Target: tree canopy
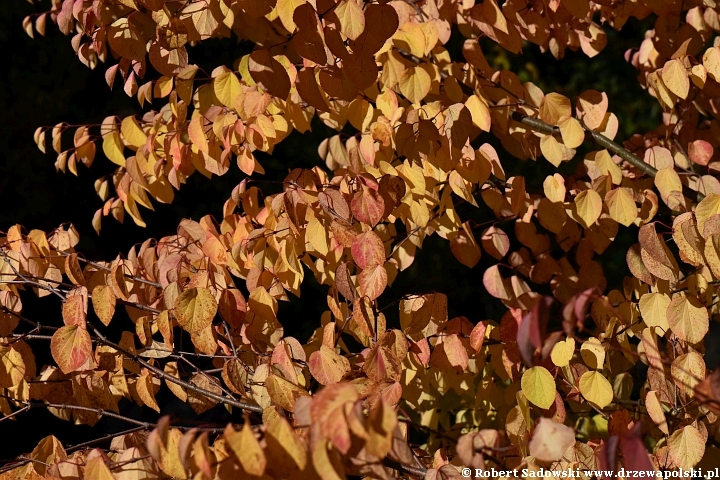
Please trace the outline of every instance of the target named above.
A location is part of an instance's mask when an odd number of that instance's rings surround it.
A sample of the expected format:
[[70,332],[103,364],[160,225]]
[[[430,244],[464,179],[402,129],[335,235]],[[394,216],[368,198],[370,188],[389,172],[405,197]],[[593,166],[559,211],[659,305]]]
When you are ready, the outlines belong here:
[[[77,57],[71,68],[102,72],[81,102],[113,102],[86,121],[73,105],[72,121],[52,119],[34,129],[33,142],[58,171],[92,183],[97,196],[80,207],[94,210],[78,227],[60,218],[56,229],[23,224],[24,207],[0,235],[0,422],[30,425],[37,409],[84,428],[86,439],[72,443],[60,430],[34,440],[34,449],[0,465],[0,478],[232,479],[463,478],[479,470],[580,472],[659,471],[718,466],[720,358],[707,340],[718,315],[720,272],[720,110],[720,6],[712,0],[466,0],[54,0],[36,2],[20,24],[28,36],[71,46]],[[56,208],[59,216],[75,207],[69,200]]]

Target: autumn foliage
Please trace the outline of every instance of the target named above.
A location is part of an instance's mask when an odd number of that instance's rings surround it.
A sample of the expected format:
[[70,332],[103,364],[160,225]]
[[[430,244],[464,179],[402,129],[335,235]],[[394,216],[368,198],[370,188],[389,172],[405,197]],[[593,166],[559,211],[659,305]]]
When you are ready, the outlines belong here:
[[[42,408],[71,423],[93,425],[107,415],[128,424],[126,431],[73,447],[48,436],[31,452],[0,467],[1,478],[232,479],[461,478],[461,467],[510,470],[669,470],[717,466],[720,437],[720,370],[706,364],[704,342],[719,309],[720,257],[720,5],[712,0],[369,0],[52,0],[22,22],[29,36],[58,27],[87,68],[103,68],[108,86],[121,89],[145,108],[144,116],[108,117],[100,125],[39,127],[34,138],[40,150],[57,153],[56,169],[73,173],[95,161],[116,163],[115,172],[94,183],[102,203],[91,222],[101,239],[102,222],[130,220],[143,227],[155,203],[170,203],[191,175],[220,176],[237,167],[246,178],[230,192],[222,211],[179,223],[175,235],[150,240],[113,259],[90,259],[75,249],[80,238],[71,224],[46,232],[14,225],[0,236],[0,421],[23,421],[25,411]],[[637,81],[663,108],[657,128],[615,143],[620,121],[605,93],[590,89],[574,98],[542,89],[488,60],[486,46],[520,55],[534,49],[561,60],[570,50],[592,58],[605,49],[610,29],[619,30],[630,19],[653,19],[642,41],[623,58],[636,69]],[[430,235],[441,237],[468,272],[483,265],[482,288],[503,307],[504,315],[474,323],[464,316],[449,318],[446,292],[418,292],[398,298],[380,297],[411,264]],[[295,130],[305,132],[317,121],[336,131],[318,146],[323,165],[307,170],[289,165],[284,179],[265,176],[263,157]],[[326,288],[327,304],[306,344],[285,334],[278,304],[299,295],[309,274]],[[164,415],[149,423],[120,407],[131,402],[161,414],[160,391],[165,389],[199,414],[222,407],[234,415],[231,425],[197,425]],[[207,72],[193,63],[193,47],[220,37],[252,42],[252,52]],[[626,252],[627,277],[607,279],[599,258],[625,229],[637,240]],[[28,318],[22,307],[40,297],[51,297],[58,307],[53,318]],[[546,179],[505,174],[520,162],[549,162]],[[460,215],[472,208],[493,219],[482,224]],[[282,185],[269,195],[263,185]]]

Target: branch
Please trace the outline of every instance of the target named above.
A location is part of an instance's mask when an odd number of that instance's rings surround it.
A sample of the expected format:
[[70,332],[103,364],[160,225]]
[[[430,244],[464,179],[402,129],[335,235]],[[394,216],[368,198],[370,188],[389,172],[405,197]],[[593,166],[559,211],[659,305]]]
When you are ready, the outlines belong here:
[[111,347],[124,355],[134,362],[141,365],[162,379],[178,385],[215,401],[241,409],[261,414],[263,411],[262,407],[219,395],[177,378],[152,365],[136,354],[132,353],[118,345],[108,340],[94,327],[91,328],[97,337],[99,342]]
[[420,478],[425,478],[427,471],[427,469],[423,467],[415,467],[398,462],[386,457],[383,461],[383,465],[387,467],[402,473],[406,473],[414,476]]
[[[584,126],[587,136],[600,146],[612,152],[645,174],[654,178],[659,171],[645,162],[627,149],[603,135]],[[518,111],[512,111],[512,119],[537,131],[555,136],[560,134],[559,128],[546,123],[539,119],[525,115]],[[683,194],[690,198],[694,198],[698,201],[702,200],[705,196],[700,192],[692,190],[687,185],[683,185]]]

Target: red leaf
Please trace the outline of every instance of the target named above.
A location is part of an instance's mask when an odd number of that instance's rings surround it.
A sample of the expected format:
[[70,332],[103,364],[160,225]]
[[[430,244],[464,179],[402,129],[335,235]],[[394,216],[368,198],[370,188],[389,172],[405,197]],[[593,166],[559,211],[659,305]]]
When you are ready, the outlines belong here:
[[695,140],[688,145],[688,154],[691,161],[699,165],[706,166],[712,157],[714,152],[713,146],[705,140]]
[[377,265],[383,265],[385,261],[385,249],[382,241],[377,234],[372,231],[368,231],[356,236],[352,244],[351,250],[353,258],[358,266],[363,269]]
[[538,301],[528,313],[524,316],[517,333],[517,341],[520,352],[523,359],[528,366],[533,366],[533,355],[536,348],[542,348],[545,336],[545,332],[549,316],[549,307],[553,302],[553,298],[547,296]]

